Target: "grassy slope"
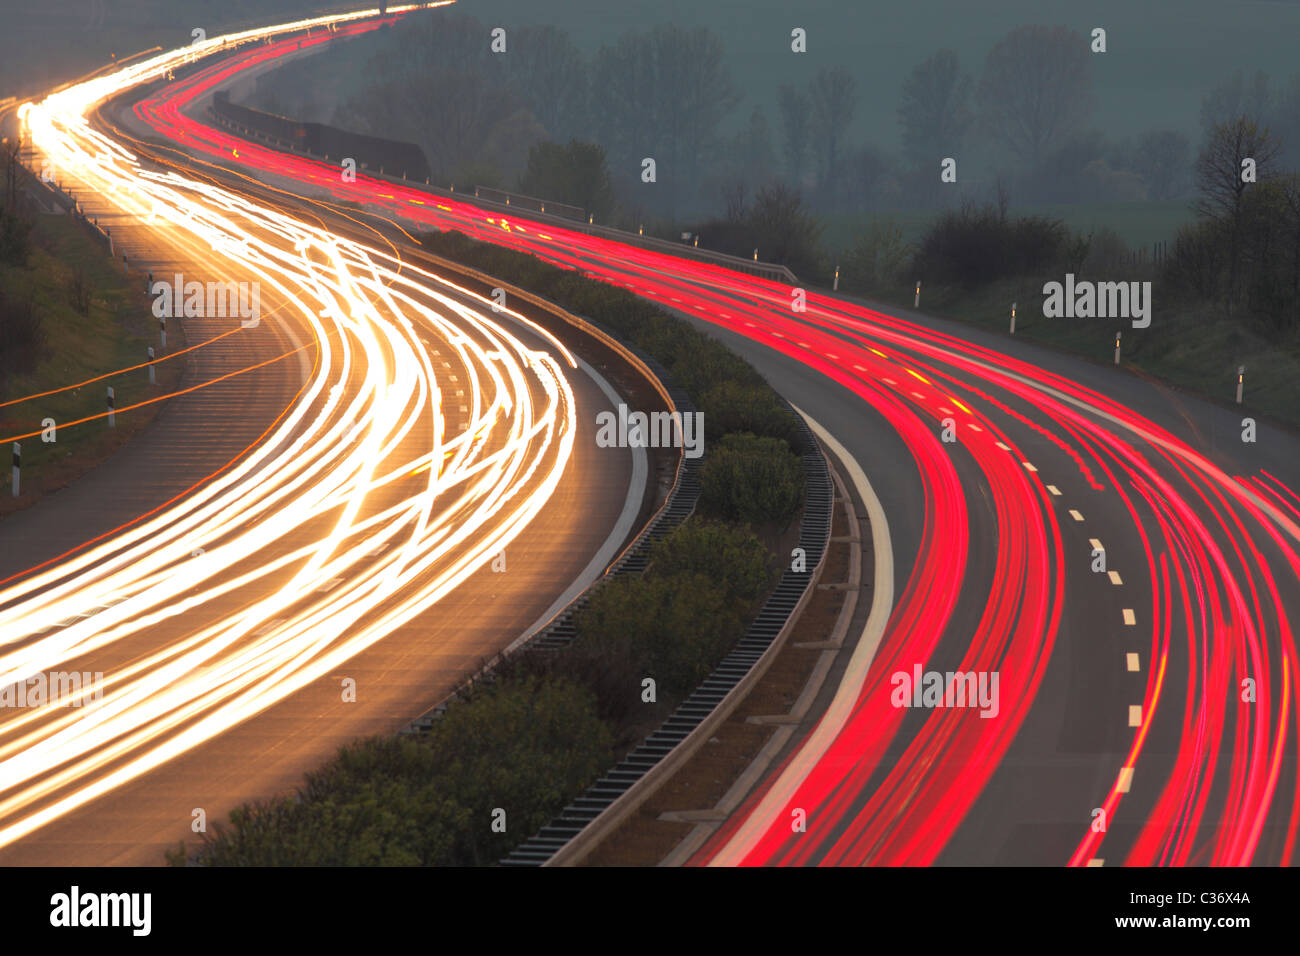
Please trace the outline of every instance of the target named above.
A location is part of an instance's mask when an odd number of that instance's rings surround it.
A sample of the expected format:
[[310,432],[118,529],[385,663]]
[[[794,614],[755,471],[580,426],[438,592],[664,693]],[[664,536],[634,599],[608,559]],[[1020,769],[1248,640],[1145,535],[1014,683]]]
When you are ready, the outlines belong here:
[[[1050,319],[1042,316],[1042,279],[1023,278],[1000,281],[974,291],[923,285],[922,308],[926,313],[957,319],[1004,333],[1008,332],[1010,303],[1017,302],[1017,337],[1055,347],[1099,363],[1113,362],[1114,332],[1123,327],[1123,364],[1224,404],[1234,402],[1237,365],[1247,367],[1244,410],[1265,415],[1300,428],[1300,336],[1280,341],[1223,320],[1207,309],[1201,311],[1173,305],[1162,306],[1159,280],[1154,280],[1152,326],[1146,330],[1133,329],[1126,323],[1097,319]],[[902,316],[912,307],[914,290],[910,285],[875,293],[872,298],[896,306]],[[1136,273],[1111,277],[1116,280],[1150,278]]]
[[[1073,204],[1016,204],[1009,210],[1010,214],[1020,216],[1044,216],[1061,220],[1073,231],[1084,234],[1104,226],[1113,229],[1132,249],[1149,248],[1159,240],[1172,243],[1179,227],[1195,219],[1188,199],[1162,201]],[[871,217],[854,214],[822,217],[825,224],[821,242],[831,254],[847,250]],[[941,211],[932,209],[905,209],[876,212],[876,218],[893,221],[900,228],[904,241],[914,243],[920,239]]]
[[[31,296],[47,338],[45,356],[31,372],[15,377],[3,388],[3,401],[56,389],[145,361],[147,346],[157,346],[156,328],[140,278],[127,275],[89,235],[85,228],[68,216],[39,216],[33,234],[33,250],[26,267],[0,266],[0,285],[7,296],[22,299]],[[110,430],[103,418],[80,425],[60,425],[106,410],[106,386],[113,385],[119,409],[171,388],[182,373],[178,361],[160,365],[157,385],[150,387],[143,369],[61,393],[0,408],[0,440],[6,467],[11,437],[38,430],[46,416],[60,424],[54,444],[31,438],[23,439],[23,495],[15,501],[7,491],[9,468],[2,468],[6,489],[0,497],[0,514],[25,505],[77,477],[102,460],[145,425],[164,403],[117,414],[117,427]],[[83,316],[72,304],[68,289],[75,268],[83,269],[92,294],[89,312]],[[176,329],[168,342],[172,350],[183,347]]]

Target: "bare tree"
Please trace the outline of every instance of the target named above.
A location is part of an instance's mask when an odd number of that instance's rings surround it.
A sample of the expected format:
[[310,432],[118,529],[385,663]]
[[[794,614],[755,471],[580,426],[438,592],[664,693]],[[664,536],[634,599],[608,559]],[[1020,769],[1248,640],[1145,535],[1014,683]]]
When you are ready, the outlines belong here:
[[1231,316],[1237,288],[1241,257],[1244,196],[1251,183],[1246,180],[1243,167],[1247,160],[1253,160],[1256,180],[1263,179],[1280,148],[1267,131],[1253,120],[1242,116],[1228,123],[1217,124],[1212,130],[1195,164],[1198,193],[1196,208],[1199,213],[1224,225],[1228,236],[1228,267],[1227,312]]
[[762,257],[766,260],[787,264],[794,270],[815,268],[818,256],[817,243],[823,228],[816,218],[807,211],[798,192],[777,181],[764,186],[757,192],[748,220]]
[[1208,137],[1216,126],[1231,123],[1243,116],[1260,123],[1266,122],[1278,99],[1271,89],[1268,74],[1258,70],[1248,82],[1244,77],[1241,70],[1236,70],[1230,79],[1221,83],[1203,97],[1200,112],[1201,125]]
[[978,102],[985,123],[992,134],[1002,137],[1011,148],[1022,154],[1032,167],[1037,167],[1047,152],[1085,124],[1092,110],[1089,49],[1084,36],[1065,27],[1025,26],[1011,31],[990,51],[978,89]]
[[725,206],[725,216],[727,221],[733,223],[742,222],[746,216],[747,186],[744,180],[738,180],[730,183],[723,188],[723,195]]
[[786,176],[791,182],[798,183],[803,175],[807,155],[810,124],[810,107],[807,96],[787,83],[779,88],[779,106],[781,114],[782,135],[782,147],[784,155]]
[[532,114],[543,126],[553,141],[585,135],[588,122],[588,82],[586,65],[580,52],[566,33],[552,25],[518,27],[512,32],[506,59],[512,87],[527,104]]
[[912,160],[956,155],[972,120],[970,108],[970,77],[961,73],[957,53],[947,48],[938,52],[915,67],[904,82],[898,113],[904,149]]
[[1155,200],[1174,199],[1183,193],[1190,165],[1189,156],[1190,147],[1187,138],[1175,130],[1152,130],[1144,133],[1138,138],[1134,152],[1134,170],[1141,175],[1147,187],[1148,198]]
[[811,83],[809,89],[809,98],[812,109],[812,143],[819,160],[819,185],[825,201],[833,200],[838,186],[843,139],[845,131],[851,124],[856,105],[855,83],[850,73],[841,67],[820,70]]
[[629,32],[598,52],[592,72],[592,105],[598,120],[598,141],[610,148],[616,180],[630,181],[625,169],[636,168],[645,156],[656,159],[656,180],[666,187],[668,214],[674,215],[679,195],[700,185],[700,171],[706,155],[714,145],[720,123],[740,101],[725,64],[719,37],[704,28],[690,30],[665,24],[647,33]]

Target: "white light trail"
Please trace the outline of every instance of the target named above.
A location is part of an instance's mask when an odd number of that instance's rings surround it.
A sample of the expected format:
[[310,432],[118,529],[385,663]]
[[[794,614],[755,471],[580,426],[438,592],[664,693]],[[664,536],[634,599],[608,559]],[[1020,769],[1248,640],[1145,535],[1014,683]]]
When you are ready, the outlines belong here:
[[[212,50],[294,28],[286,25],[206,41],[74,86],[19,111],[32,142],[60,170],[127,213],[155,223],[180,244],[212,249],[240,275],[251,275],[313,333],[315,365],[299,399],[274,431],[240,462],[171,508],[0,593],[0,688],[52,670],[103,670],[102,697],[75,708],[0,709],[0,847],[233,727],[316,680],[441,600],[517,536],[548,501],[570,459],[576,427],[574,397],[560,361],[517,337],[487,315],[493,304],[425,271],[204,182],[142,168],[133,153],[89,127],[85,117],[96,103]],[[466,412],[447,422],[434,364],[422,339],[429,339],[463,371]],[[557,340],[511,310],[500,308],[515,323],[531,326],[571,368],[575,361]],[[371,11],[311,21],[315,25],[373,15]]]

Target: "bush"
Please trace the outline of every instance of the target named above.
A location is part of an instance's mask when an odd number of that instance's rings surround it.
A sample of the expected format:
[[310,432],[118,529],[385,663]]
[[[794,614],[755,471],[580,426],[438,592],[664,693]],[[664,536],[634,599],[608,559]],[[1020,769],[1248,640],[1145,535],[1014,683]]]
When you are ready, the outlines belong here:
[[[685,573],[665,577],[653,576],[614,579],[594,594],[589,605],[577,616],[578,646],[604,645],[635,664],[639,678],[647,676],[655,678],[663,692],[682,695],[692,690],[743,632],[742,622],[726,592],[709,575]],[[639,691],[639,683],[628,689],[629,695]]]
[[43,354],[46,340],[41,317],[30,298],[20,300],[0,294],[0,372],[7,374],[24,374],[33,370]]
[[1193,290],[1201,299],[1213,299],[1219,291],[1221,274],[1226,265],[1226,249],[1227,241],[1224,228],[1217,221],[1205,219],[1181,227],[1176,235],[1164,273],[1165,285],[1175,289],[1182,287]]
[[770,388],[744,384],[733,380],[723,380],[700,395],[696,405],[703,411],[707,442],[718,443],[726,433],[743,432],[785,440],[794,446],[800,435],[794,415],[782,405]]
[[770,521],[788,521],[798,510],[802,501],[803,483],[803,462],[791,452],[787,442],[777,439],[741,433],[727,436],[710,450],[702,470],[700,506],[704,513],[721,518],[758,524]]
[[1056,265],[1064,253],[1069,234],[1062,221],[1038,217],[1007,218],[1000,209],[991,205],[979,207],[967,202],[960,210],[946,212],[936,220],[919,244],[914,270],[920,278],[936,283],[955,283],[970,288],[1011,276],[1039,273]]
[[746,615],[753,610],[775,581],[776,576],[770,551],[747,529],[697,517],[690,519],[657,543],[652,551],[650,573],[657,577],[675,577],[681,575],[702,575],[714,579],[722,589],[738,614]]
[[683,326],[682,346],[676,361],[668,367],[673,381],[692,395],[700,395],[719,382],[727,380],[753,386],[766,388],[761,377],[746,361],[718,342],[687,326]]
[[0,210],[0,261],[12,265],[25,265],[30,251],[30,236],[34,222],[7,211]]
[[[608,728],[595,717],[592,695],[569,681],[529,678],[480,687],[468,698],[453,704],[425,738],[374,737],[346,746],[326,769],[310,775],[300,797],[241,806],[230,814],[230,827],[215,826],[197,855],[197,862],[216,865],[483,865],[502,857],[517,841],[519,833],[532,833],[555,815],[568,797],[590,783],[609,761],[612,738]],[[506,810],[508,833],[493,833],[489,823],[496,807]]]
[[842,266],[842,285],[846,290],[869,293],[893,287],[907,280],[906,272],[913,256],[913,248],[903,241],[901,228],[891,220],[880,220],[873,217],[867,230],[858,235]]

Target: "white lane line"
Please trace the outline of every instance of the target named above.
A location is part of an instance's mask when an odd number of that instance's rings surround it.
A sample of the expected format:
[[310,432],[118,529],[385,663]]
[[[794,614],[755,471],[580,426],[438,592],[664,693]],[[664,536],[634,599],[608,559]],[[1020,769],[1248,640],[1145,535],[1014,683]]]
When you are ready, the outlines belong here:
[[1022,464],[1026,469],[1032,473],[1036,473],[1038,470],[1033,464],[1027,461],[1023,461]]
[[1055,485],[1047,485],[1047,490],[1054,496],[1061,496],[1061,492]]
[[1088,860],[1086,865],[1089,867],[1102,867],[1104,864],[1104,858],[1092,858]]
[[1077,522],[1083,522],[1084,518],[1080,512],[1076,510],[1072,509],[1069,511],[1069,515]]
[[810,428],[842,463],[865,505],[872,533],[874,560],[873,598],[870,613],[832,701],[814,730],[730,839],[709,862],[709,866],[734,866],[766,831],[770,822],[793,796],[812,768],[817,765],[846,723],[855,708],[865,677],[884,634],[894,604],[894,571],[891,539],[886,513],[860,465],[838,441],[820,424],[797,407],[795,411],[805,419]]
[[1140,727],[1142,722],[1142,705],[1129,705],[1128,727]]
[[1009,446],[1000,441],[996,442],[996,446],[1002,450],[1009,451],[1011,450]]
[[1125,608],[1127,609],[1123,609],[1123,619],[1126,626],[1136,626],[1136,617],[1133,609]]
[[1104,547],[1098,538],[1090,538],[1089,542],[1091,546],[1094,550],[1098,550],[1105,551]]
[[1118,777],[1116,789],[1121,793],[1128,793],[1130,790],[1134,772],[1134,767],[1127,766],[1122,768]]
[[1126,667],[1129,672],[1136,672],[1140,671],[1139,655],[1135,652],[1129,652],[1126,656]]
[[1112,570],[1108,572],[1108,576],[1112,584],[1116,586],[1121,586],[1123,583],[1122,579],[1118,572]]

